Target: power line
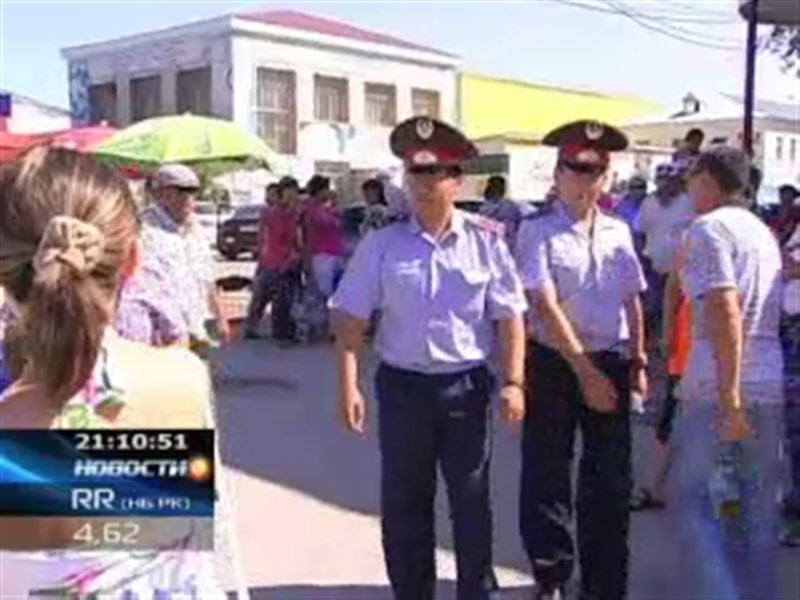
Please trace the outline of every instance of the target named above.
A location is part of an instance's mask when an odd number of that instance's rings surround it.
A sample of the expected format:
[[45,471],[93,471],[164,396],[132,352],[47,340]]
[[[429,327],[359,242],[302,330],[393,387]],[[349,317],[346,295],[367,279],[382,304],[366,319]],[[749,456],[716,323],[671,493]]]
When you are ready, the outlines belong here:
[[738,48],[736,40],[709,35],[707,32],[701,32],[672,24],[656,18],[650,17],[649,15],[628,7],[621,2],[613,0],[601,0],[610,7],[618,11],[618,13],[634,21],[643,26],[642,21],[647,21],[651,27],[655,26],[674,36],[691,38],[704,44],[708,44],[726,46],[731,49]]
[[[573,0],[552,0],[560,4],[595,12],[625,17],[646,29],[685,43],[707,48],[726,51],[740,51],[742,47],[734,45],[727,40],[720,38],[714,38],[718,43],[708,40],[710,36],[670,24],[668,17],[653,17],[643,13],[632,13],[628,8],[614,3],[609,0],[604,0],[607,6],[600,6],[596,4],[586,4]],[[699,35],[703,35],[704,39],[698,38]]]
[[[706,25],[722,25],[736,23],[738,19],[731,16],[727,16],[717,13],[713,15],[701,13],[696,13],[692,15],[674,15],[660,11],[645,13],[639,10],[639,14],[648,19],[665,22],[684,23],[692,23]],[[620,14],[619,10],[606,7],[599,5],[596,0],[591,4],[570,0],[553,0],[563,4],[601,13],[616,15]]]

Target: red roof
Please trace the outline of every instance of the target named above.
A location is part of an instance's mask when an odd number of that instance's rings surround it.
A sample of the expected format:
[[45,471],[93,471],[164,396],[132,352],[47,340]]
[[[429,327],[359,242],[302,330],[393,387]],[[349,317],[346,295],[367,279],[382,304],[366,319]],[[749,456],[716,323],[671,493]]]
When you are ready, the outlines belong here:
[[436,53],[440,55],[453,57],[454,55],[432,48],[423,46],[381,33],[363,29],[344,23],[292,10],[273,10],[275,11],[245,13],[237,15],[237,17],[266,24],[307,31],[364,42],[368,42]]

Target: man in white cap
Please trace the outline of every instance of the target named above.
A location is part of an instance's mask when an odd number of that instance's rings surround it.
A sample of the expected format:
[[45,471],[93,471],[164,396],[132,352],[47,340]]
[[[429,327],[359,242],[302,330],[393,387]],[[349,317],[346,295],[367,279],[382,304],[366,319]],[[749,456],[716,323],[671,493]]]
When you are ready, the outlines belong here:
[[168,163],[159,169],[154,184],[155,203],[144,209],[141,215],[144,261],[157,261],[166,273],[171,286],[179,292],[176,296],[194,350],[201,351],[209,346],[210,340],[206,324],[211,319],[216,318],[218,335],[226,342],[230,337],[230,330],[222,308],[218,291],[215,284],[213,255],[194,218],[194,210],[200,183],[194,171],[185,165]]

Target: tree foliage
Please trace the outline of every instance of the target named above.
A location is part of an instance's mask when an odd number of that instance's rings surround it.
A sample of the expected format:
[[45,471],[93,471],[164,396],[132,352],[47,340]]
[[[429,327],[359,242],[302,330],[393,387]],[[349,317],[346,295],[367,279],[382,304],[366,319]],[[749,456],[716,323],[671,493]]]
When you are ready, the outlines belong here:
[[784,64],[784,68],[789,72],[793,71],[796,77],[800,78],[800,27],[794,27],[779,25],[775,25],[765,41],[764,48],[768,51],[779,56]]

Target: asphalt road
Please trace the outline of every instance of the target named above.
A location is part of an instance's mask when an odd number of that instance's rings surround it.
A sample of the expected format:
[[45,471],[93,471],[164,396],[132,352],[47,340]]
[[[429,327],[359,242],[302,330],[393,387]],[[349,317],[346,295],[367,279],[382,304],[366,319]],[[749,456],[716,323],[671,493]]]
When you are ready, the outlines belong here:
[[[366,365],[363,389],[368,397],[368,430],[364,439],[345,433],[339,423],[335,395],[335,374],[332,350],[328,345],[306,346],[283,350],[266,341],[236,343],[220,352],[215,369],[223,455],[233,475],[239,537],[247,579],[254,599],[350,600],[391,598],[383,567],[379,525],[379,461],[370,380],[373,364]],[[669,508],[661,513],[635,515],[632,521],[630,598],[652,600],[699,599],[692,581],[692,564],[703,557],[692,557],[678,536],[675,515]],[[517,534],[517,501],[519,458],[517,434],[499,421],[496,427],[492,473],[495,522],[495,561],[503,591],[499,598],[530,598],[531,590],[529,567]],[[453,598],[455,571],[446,501],[441,492],[437,500],[437,551],[440,598]],[[800,551],[785,551],[782,558],[784,598],[800,598]],[[637,438],[648,434],[644,427],[637,427]]]

